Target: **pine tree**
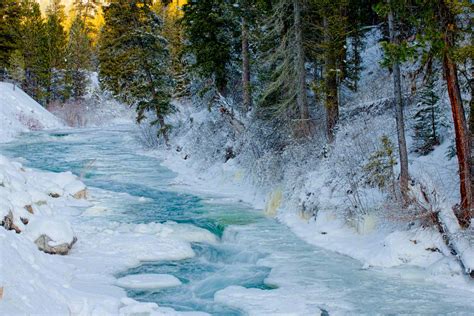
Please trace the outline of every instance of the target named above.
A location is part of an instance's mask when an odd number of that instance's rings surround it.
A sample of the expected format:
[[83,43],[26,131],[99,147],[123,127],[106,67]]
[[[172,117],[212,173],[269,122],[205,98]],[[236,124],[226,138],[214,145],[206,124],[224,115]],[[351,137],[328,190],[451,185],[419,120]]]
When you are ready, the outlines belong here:
[[89,36],[92,35],[89,33],[96,33],[97,31],[93,22],[96,14],[97,14],[100,7],[100,0],[74,0],[73,5],[73,12],[74,16],[80,16]]
[[312,133],[312,124],[309,112],[309,105],[307,93],[306,74],[305,64],[307,55],[307,46],[308,42],[303,33],[304,24],[303,17],[304,8],[302,0],[295,0],[289,1],[281,0],[273,7],[272,14],[266,22],[267,34],[267,48],[265,62],[268,73],[268,79],[259,103],[260,112],[265,116],[278,117],[284,120],[291,126],[294,133],[297,137],[309,137]]
[[150,113],[156,118],[150,123],[159,125],[159,133],[168,143],[168,132],[169,126],[165,122],[166,115],[170,114],[174,109],[171,103],[172,82],[169,70],[170,62],[166,41],[161,34],[163,23],[157,14],[151,10],[151,1],[145,0],[130,1],[126,0],[116,0],[111,2],[109,6],[105,8],[105,25],[102,32],[99,48],[100,80],[103,87],[111,91],[122,101],[136,107],[137,113],[137,121],[142,121]]
[[201,0],[199,1],[190,1],[183,7],[184,15],[182,22],[184,26],[187,42],[186,51],[191,54],[195,59],[191,69],[204,78],[213,80],[213,84],[220,93],[225,95],[228,81],[229,82],[228,69],[232,60],[232,52],[238,38],[239,40],[238,32],[239,28],[232,16],[232,5],[229,1],[211,0]]
[[392,71],[395,114],[397,128],[398,144],[398,148],[400,163],[400,191],[405,203],[408,201],[408,183],[409,179],[408,160],[408,154],[405,133],[404,107],[401,86],[401,73],[400,64],[408,59],[411,51],[407,49],[407,41],[400,36],[400,31],[403,25],[401,22],[406,12],[404,1],[392,0],[387,0],[379,4],[378,11],[381,15],[386,17],[389,31],[389,41],[383,45],[385,55],[383,64],[388,68],[390,67]]
[[247,113],[253,105],[251,77],[252,69],[252,63],[255,59],[255,52],[251,50],[252,41],[256,42],[256,36],[251,36],[258,31],[259,26],[258,23],[268,10],[270,5],[267,1],[251,0],[241,0],[233,7],[233,11],[236,18],[240,25],[240,46],[241,65],[242,103],[242,110]]
[[22,0],[22,6],[23,16],[20,30],[21,38],[21,44],[20,48],[23,54],[25,62],[25,69],[26,75],[24,87],[25,91],[40,103],[45,105],[47,98],[47,88],[50,76],[49,66],[47,58],[48,52],[46,27],[40,9],[39,4],[31,0]]
[[20,50],[15,50],[10,56],[9,64],[8,73],[11,78],[13,82],[13,90],[15,90],[15,86],[17,85],[21,86],[23,82],[25,79],[25,62],[22,54]]
[[175,82],[174,96],[179,97],[185,96],[189,93],[188,89],[189,87],[188,62],[185,57],[185,41],[183,24],[181,22],[184,13],[183,12],[180,5],[180,1],[159,1],[154,4],[153,10],[158,14],[159,14],[163,21],[162,35],[167,41],[171,62],[172,76]]
[[92,54],[91,49],[91,42],[89,38],[84,24],[80,16],[76,16],[69,31],[68,41],[66,49],[66,57],[65,80],[66,87],[65,96],[66,99],[70,97],[78,99],[85,95],[88,82],[88,71],[91,66],[91,58]]
[[46,22],[47,44],[47,58],[49,74],[49,82],[47,88],[47,103],[61,98],[63,93],[62,89],[64,88],[64,76],[63,69],[65,64],[66,33],[63,27],[64,19],[65,21],[64,6],[61,4],[61,0],[53,0],[46,10]]
[[[474,137],[468,127],[462,100],[458,71],[457,60],[463,51],[462,40],[472,36],[472,24],[466,23],[467,27],[463,28],[459,20],[463,17],[467,19],[472,11],[472,3],[468,1],[450,1],[446,0],[440,1],[420,0],[413,11],[413,15],[418,36],[419,42],[424,48],[423,58],[427,60],[436,58],[442,62],[443,68],[443,77],[446,83],[451,107],[454,126],[456,150],[458,161],[460,185],[460,211],[457,215],[460,225],[465,228],[469,227],[474,211]],[[468,44],[466,49],[471,52],[467,59],[472,59],[472,46]]]
[[310,3],[315,13],[311,17],[312,30],[316,33],[322,34],[322,36],[316,36],[312,41],[313,51],[313,59],[318,63],[323,65],[323,75],[321,87],[321,91],[324,95],[324,104],[326,112],[326,132],[329,143],[334,139],[335,128],[339,118],[339,90],[340,86],[347,75],[348,68],[346,67],[347,55],[346,43],[351,31],[348,14],[349,4],[349,0],[313,0]]
[[414,121],[414,151],[420,153],[421,155],[425,155],[432,151],[436,145],[439,145],[438,128],[440,124],[439,121],[440,113],[438,104],[439,98],[434,89],[435,83],[435,79],[433,76],[429,76],[420,92],[420,99],[416,106],[417,110],[413,117]]
[[0,0],[0,78],[1,74],[8,65],[10,54],[19,48],[19,32],[21,17],[21,9],[20,0]]

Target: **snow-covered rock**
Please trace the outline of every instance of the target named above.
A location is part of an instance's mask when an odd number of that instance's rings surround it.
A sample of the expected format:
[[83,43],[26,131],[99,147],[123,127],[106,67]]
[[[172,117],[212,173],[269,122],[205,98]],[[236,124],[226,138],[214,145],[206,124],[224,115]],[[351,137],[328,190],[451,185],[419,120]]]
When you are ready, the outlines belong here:
[[62,220],[56,219],[50,216],[34,216],[28,224],[24,232],[26,237],[37,245],[39,249],[47,253],[64,255],[68,253],[77,239],[69,222]]

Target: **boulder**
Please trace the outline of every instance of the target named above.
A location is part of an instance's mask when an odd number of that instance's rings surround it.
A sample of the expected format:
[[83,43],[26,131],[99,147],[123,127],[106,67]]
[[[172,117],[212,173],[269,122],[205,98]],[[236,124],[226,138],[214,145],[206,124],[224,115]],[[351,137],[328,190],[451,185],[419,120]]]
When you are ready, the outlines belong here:
[[10,211],[9,211],[7,216],[5,216],[2,222],[2,226],[7,230],[13,230],[17,233],[20,233],[21,231],[14,223],[13,217],[13,213]]
[[77,240],[76,236],[73,239],[70,243],[63,243],[56,245],[55,244],[50,242],[54,242],[50,237],[45,234],[42,234],[41,236],[36,239],[34,243],[37,245],[38,249],[46,253],[51,254],[66,255],[72,247]]
[[72,195],[76,199],[87,199],[87,189],[83,189],[79,191]]
[[34,214],[34,209],[33,211],[32,205],[25,205],[25,207],[24,207],[30,214]]

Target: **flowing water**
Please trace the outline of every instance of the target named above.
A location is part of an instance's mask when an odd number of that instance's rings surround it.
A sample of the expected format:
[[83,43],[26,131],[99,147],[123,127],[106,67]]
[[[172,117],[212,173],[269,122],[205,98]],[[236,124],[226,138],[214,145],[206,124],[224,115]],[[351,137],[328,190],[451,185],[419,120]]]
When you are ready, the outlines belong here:
[[[208,196],[199,196],[186,193],[173,185],[174,173],[160,165],[157,159],[145,154],[136,139],[136,132],[130,126],[105,129],[93,129],[29,133],[14,142],[0,146],[1,153],[11,157],[24,158],[27,166],[50,171],[71,171],[84,176],[84,180],[92,191],[94,199],[114,210],[106,220],[133,223],[143,223],[173,221],[191,224],[207,229],[220,238],[220,242],[216,244],[194,243],[193,248],[196,253],[194,258],[180,261],[146,262],[117,276],[145,273],[162,273],[171,274],[183,281],[181,286],[159,290],[128,290],[128,296],[141,301],[155,302],[162,306],[168,306],[180,311],[202,311],[217,315],[240,315],[245,313],[241,309],[216,302],[213,297],[216,292],[232,285],[259,289],[275,299],[267,304],[297,304],[302,300],[309,306],[314,303],[314,312],[320,309],[331,309],[337,306],[358,314],[398,314],[402,313],[425,314],[474,314],[472,292],[451,289],[416,278],[412,279],[401,279],[389,271],[363,270],[360,263],[348,257],[336,254],[308,244],[299,239],[285,226],[244,204]],[[263,300],[258,304],[265,305],[267,301]]]

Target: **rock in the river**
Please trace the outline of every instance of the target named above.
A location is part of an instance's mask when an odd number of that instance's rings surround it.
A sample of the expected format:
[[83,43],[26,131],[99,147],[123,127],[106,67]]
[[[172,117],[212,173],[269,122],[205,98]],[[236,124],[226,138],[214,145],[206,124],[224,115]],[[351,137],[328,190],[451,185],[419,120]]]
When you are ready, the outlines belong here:
[[39,237],[39,238],[35,240],[35,243],[38,247],[38,249],[46,253],[51,254],[55,254],[64,255],[68,254],[69,251],[77,240],[77,238],[73,236],[73,240],[69,243],[63,243],[55,245],[53,240],[48,236],[44,234]]

